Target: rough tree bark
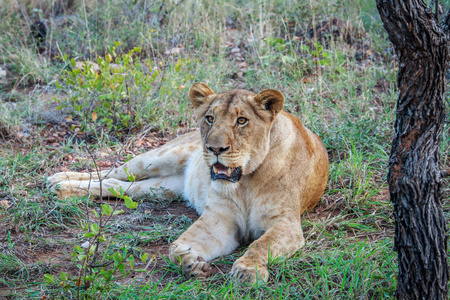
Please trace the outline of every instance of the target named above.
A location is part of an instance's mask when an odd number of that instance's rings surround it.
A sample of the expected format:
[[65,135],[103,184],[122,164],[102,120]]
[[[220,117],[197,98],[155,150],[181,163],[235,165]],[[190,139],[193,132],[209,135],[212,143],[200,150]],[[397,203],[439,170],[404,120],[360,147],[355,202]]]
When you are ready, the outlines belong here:
[[441,138],[445,117],[444,95],[448,53],[446,31],[440,26],[438,18],[423,0],[376,0],[378,9],[386,30],[399,58],[398,86],[400,91],[397,104],[397,112],[395,126],[395,137],[392,144],[389,166],[388,180],[391,200],[394,206],[395,228],[395,249],[398,253],[398,270],[397,299],[447,299],[448,287],[448,271],[446,222],[441,205],[441,191],[442,175],[439,167]]

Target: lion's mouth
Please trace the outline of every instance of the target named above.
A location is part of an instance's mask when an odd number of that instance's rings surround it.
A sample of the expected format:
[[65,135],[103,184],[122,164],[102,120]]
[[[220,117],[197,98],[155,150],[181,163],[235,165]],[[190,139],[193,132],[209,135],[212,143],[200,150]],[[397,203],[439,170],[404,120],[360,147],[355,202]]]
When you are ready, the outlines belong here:
[[242,171],[241,167],[231,168],[232,167],[227,167],[217,162],[211,168],[211,177],[213,181],[219,179],[226,180],[232,182],[236,182],[240,179],[242,172]]

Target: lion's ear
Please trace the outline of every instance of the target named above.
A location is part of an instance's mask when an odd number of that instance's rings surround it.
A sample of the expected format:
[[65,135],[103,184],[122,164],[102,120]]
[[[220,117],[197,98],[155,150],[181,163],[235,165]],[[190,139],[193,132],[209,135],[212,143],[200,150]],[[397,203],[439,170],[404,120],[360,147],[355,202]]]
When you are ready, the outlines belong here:
[[270,111],[275,115],[281,111],[283,107],[284,103],[284,96],[280,91],[272,89],[265,89],[258,93],[255,97],[255,102],[259,104],[266,110]]
[[198,108],[200,106],[205,103],[207,97],[215,94],[213,90],[205,83],[201,82],[197,82],[192,85],[189,91],[189,98],[194,108]]

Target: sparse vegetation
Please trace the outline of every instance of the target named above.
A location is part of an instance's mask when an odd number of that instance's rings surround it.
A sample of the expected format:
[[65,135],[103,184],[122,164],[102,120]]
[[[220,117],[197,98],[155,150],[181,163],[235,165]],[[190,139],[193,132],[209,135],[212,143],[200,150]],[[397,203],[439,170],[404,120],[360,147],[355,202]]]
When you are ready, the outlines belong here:
[[[33,0],[10,1],[0,0],[0,261],[0,298],[12,299],[73,298],[90,298],[115,299],[183,298],[220,299],[290,298],[307,299],[392,299],[396,286],[396,255],[393,251],[393,216],[386,183],[387,163],[393,131],[397,93],[395,87],[397,66],[394,52],[383,31],[374,2],[361,0],[341,1],[210,1],[187,0],[151,1],[101,0],[67,1]],[[82,198],[60,201],[46,190],[45,178],[56,171],[92,171],[109,168],[195,127],[196,122],[188,106],[187,89],[195,81],[205,81],[217,91],[240,88],[258,91],[264,88],[277,88],[286,96],[285,110],[300,116],[304,124],[320,136],[329,152],[330,174],[328,187],[318,207],[302,217],[307,245],[290,259],[275,259],[270,264],[271,279],[267,284],[253,288],[235,285],[226,275],[235,259],[246,248],[241,246],[235,254],[215,259],[219,274],[209,281],[182,278],[181,271],[167,260],[168,245],[197,218],[179,199],[155,193],[134,201],[140,203],[135,210],[126,209],[124,201],[117,204],[125,213],[113,216],[103,229],[109,247],[99,247],[99,265],[113,261],[112,265],[97,267],[96,272],[122,262],[109,256],[120,252],[122,257],[135,257],[133,268],[127,263],[123,273],[118,270],[106,288],[100,290],[100,273],[83,273],[84,283],[78,285],[79,261],[71,261],[74,248],[86,242],[86,236],[99,221],[93,210],[101,214],[103,205],[113,202]],[[450,128],[447,123],[442,142],[442,167],[450,168]],[[450,189],[447,181],[443,186],[445,215],[449,214]],[[45,39],[35,30],[34,22],[42,22],[46,30]],[[85,69],[74,69],[74,63],[84,63]],[[113,62],[121,70],[111,71]],[[144,252],[149,254],[148,260],[141,259]],[[81,224],[89,225],[84,232]],[[131,269],[146,269],[140,273]]]

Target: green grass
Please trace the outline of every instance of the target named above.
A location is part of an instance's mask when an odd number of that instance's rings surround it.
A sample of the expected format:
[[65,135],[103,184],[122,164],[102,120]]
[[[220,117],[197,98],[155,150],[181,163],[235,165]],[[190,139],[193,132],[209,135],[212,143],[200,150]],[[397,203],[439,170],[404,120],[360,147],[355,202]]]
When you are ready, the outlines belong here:
[[66,200],[62,201],[53,197],[54,196],[42,195],[48,197],[48,199],[45,203],[34,201],[31,199],[23,199],[16,202],[14,207],[9,210],[8,217],[4,220],[10,223],[18,229],[25,232],[32,231],[47,230],[60,229],[72,224],[76,224],[80,218],[82,218],[86,215],[80,206],[84,203],[78,199]]
[[13,254],[9,254],[3,249],[4,252],[0,253],[0,257],[1,261],[0,266],[0,273],[4,279],[2,281],[3,284],[9,285],[8,282],[13,278],[19,278],[28,279],[29,276],[27,267],[22,261]]
[[[205,81],[217,92],[239,87],[257,92],[265,88],[279,89],[286,97],[285,110],[300,116],[304,124],[321,137],[329,153],[330,171],[328,187],[318,207],[304,216],[302,222],[307,245],[290,259],[278,259],[271,262],[269,283],[252,288],[236,284],[226,275],[233,263],[245,250],[245,244],[232,254],[213,261],[223,273],[207,281],[185,280],[179,269],[159,254],[193,222],[188,213],[172,214],[174,209],[181,210],[176,199],[149,195],[140,200],[137,210],[129,210],[119,201],[117,210],[124,209],[124,214],[114,217],[105,227],[105,242],[98,247],[102,262],[111,262],[109,255],[126,250],[135,257],[135,268],[145,268],[145,272],[130,272],[98,290],[101,280],[81,292],[86,298],[119,299],[257,299],[391,299],[396,287],[396,254],[393,250],[393,217],[387,191],[386,176],[391,143],[394,133],[397,65],[373,1],[246,1],[158,1],[92,0],[78,1],[57,17],[51,0],[24,0],[19,7],[0,1],[0,66],[7,74],[0,83],[0,200],[7,201],[9,208],[0,206],[0,296],[9,299],[78,298],[78,289],[75,281],[59,279],[63,271],[77,277],[77,261],[71,261],[73,249],[87,241],[80,224],[99,222],[92,210],[101,212],[101,203],[84,199],[58,200],[46,189],[44,178],[60,170],[86,171],[94,168],[94,161],[108,167],[118,159],[119,163],[147,149],[135,145],[147,139],[158,144],[181,130],[196,127],[196,121],[188,102],[187,91],[192,82]],[[150,76],[155,70],[155,78],[133,104],[134,111],[121,102],[116,106],[119,114],[131,112],[135,121],[120,130],[109,130],[91,118],[93,110],[86,109],[85,120],[76,114],[70,97],[75,89],[61,79],[71,67],[64,55],[78,62],[104,58],[116,40],[122,43],[115,51],[118,57],[138,46],[142,50],[133,56],[133,66]],[[30,35],[30,25],[40,16],[50,21],[46,43],[38,46]],[[332,18],[339,20],[341,36],[331,39],[329,32],[315,37],[309,35]],[[442,168],[450,167],[450,127],[446,124],[441,148]],[[443,203],[445,214],[449,217],[450,190],[447,180],[443,186]],[[97,103],[105,89],[83,95],[89,103]],[[56,279],[52,284],[44,282],[44,273],[51,273]],[[151,254],[146,262],[139,260],[146,251]],[[239,55],[233,54],[232,49],[237,47]],[[84,132],[83,121],[89,130]]]
[[348,245],[336,245],[333,249],[324,251],[314,247],[306,247],[304,253],[287,260],[279,260],[271,264],[271,279],[268,284],[261,284],[251,289],[234,284],[230,278],[222,275],[217,275],[211,280],[205,281],[173,279],[173,271],[167,270],[159,281],[142,283],[139,279],[131,281],[126,285],[120,285],[116,286],[113,294],[107,293],[102,296],[107,299],[116,295],[128,299],[141,299],[145,298],[158,299],[164,298],[205,299],[254,299],[258,298],[277,299],[293,298],[298,299],[350,299],[363,298],[376,299],[392,297],[395,290],[395,279],[396,261],[391,249],[393,245],[391,240],[387,239],[376,243],[370,243],[366,241],[359,242]]

